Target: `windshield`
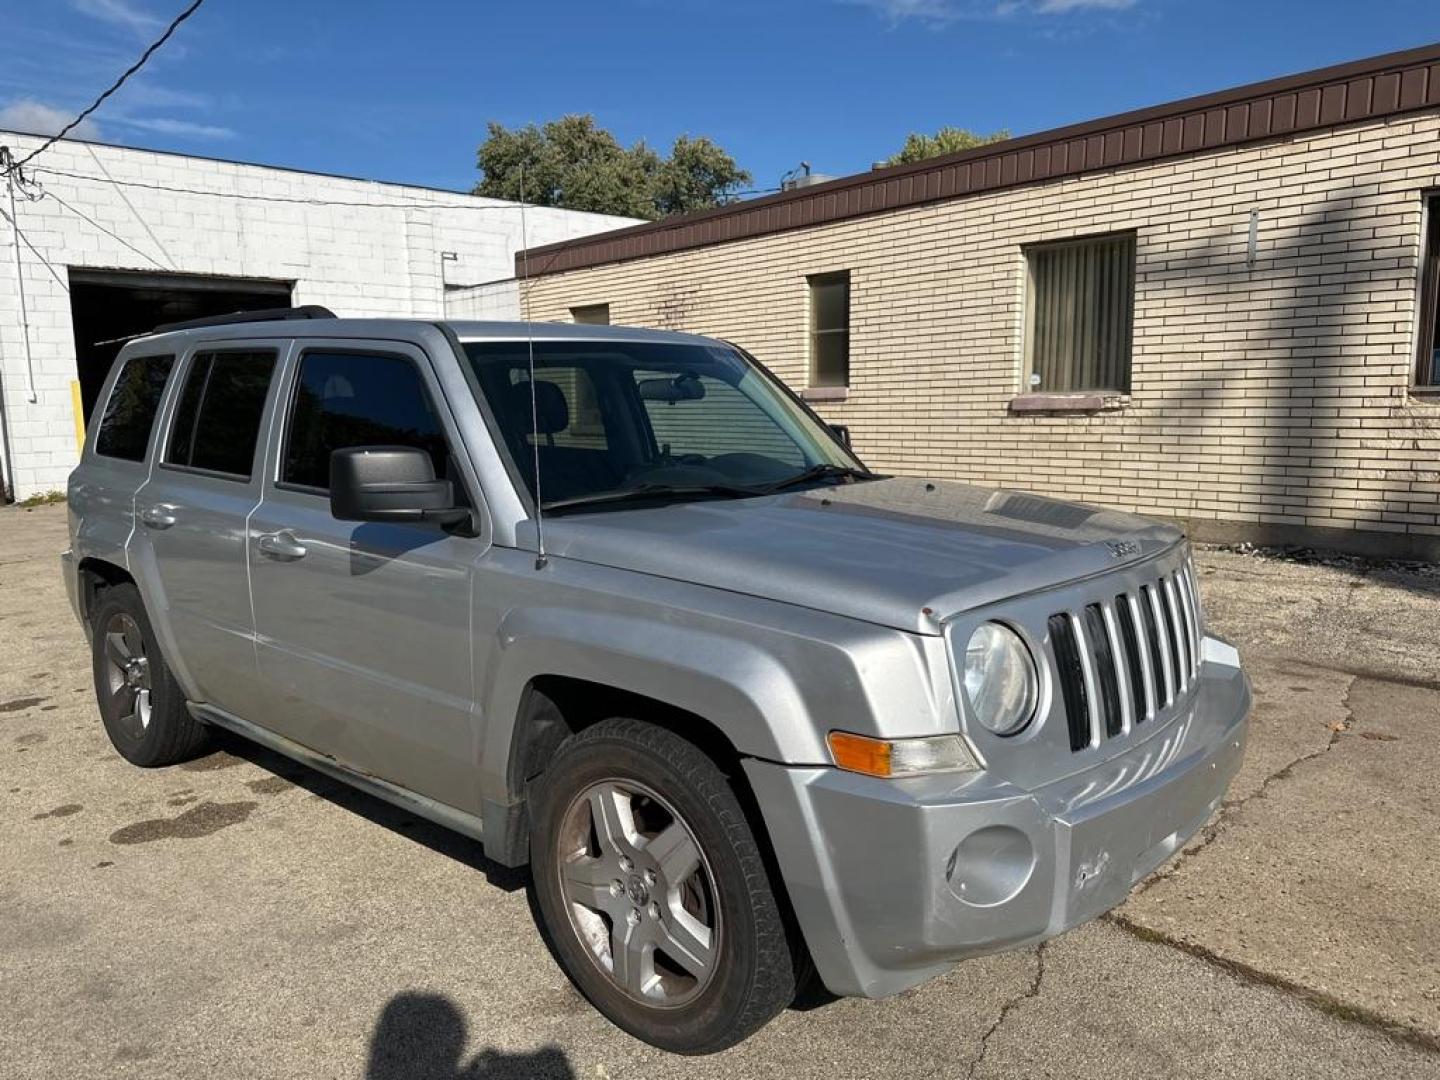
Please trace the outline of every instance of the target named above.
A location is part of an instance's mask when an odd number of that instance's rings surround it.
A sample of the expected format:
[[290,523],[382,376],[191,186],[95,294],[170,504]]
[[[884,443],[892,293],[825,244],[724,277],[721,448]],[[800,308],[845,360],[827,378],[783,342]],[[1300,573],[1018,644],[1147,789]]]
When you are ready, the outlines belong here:
[[695,344],[554,340],[534,342],[535,388],[533,420],[526,341],[469,342],[464,346],[507,448],[534,499],[536,456],[539,461],[542,505],[681,489],[697,493],[756,494],[813,470],[819,479],[831,471],[863,468],[834,437],[763,372],[730,347]]

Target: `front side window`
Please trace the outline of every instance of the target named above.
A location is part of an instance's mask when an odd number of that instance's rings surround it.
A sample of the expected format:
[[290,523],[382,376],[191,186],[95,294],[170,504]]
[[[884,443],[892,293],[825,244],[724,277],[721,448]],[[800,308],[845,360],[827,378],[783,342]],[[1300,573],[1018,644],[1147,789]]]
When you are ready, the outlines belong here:
[[1030,247],[1026,251],[1028,274],[1025,350],[1029,390],[1041,393],[1104,391],[1125,393],[1130,389],[1133,310],[1135,275],[1135,236],[1127,233]]
[[139,356],[128,359],[116,381],[107,404],[96,436],[95,453],[102,456],[137,462],[144,460],[155,417],[175,358],[168,356]]
[[847,387],[849,383],[850,276],[848,271],[811,276],[808,280],[810,298],[810,387]]
[[864,471],[821,424],[760,369],[730,347],[653,342],[543,341],[534,342],[534,385],[529,378],[529,353],[524,341],[482,341],[464,346],[517,475],[536,497],[534,473],[539,465],[541,504],[617,496],[670,494],[732,496],[757,494],[811,477]]
[[219,474],[228,478],[249,480],[263,413],[276,358],[274,351],[197,352],[192,359],[176,410],[164,459],[166,464]]
[[404,446],[424,449],[430,454],[437,478],[447,476],[449,449],[417,367],[405,358],[390,355],[307,352],[302,357],[292,401],[280,476],[281,483],[328,492],[330,456],[334,450],[366,446]]
[[1421,270],[1420,311],[1415,383],[1416,389],[1423,392],[1440,393],[1440,194],[1426,199],[1425,218],[1425,239]]

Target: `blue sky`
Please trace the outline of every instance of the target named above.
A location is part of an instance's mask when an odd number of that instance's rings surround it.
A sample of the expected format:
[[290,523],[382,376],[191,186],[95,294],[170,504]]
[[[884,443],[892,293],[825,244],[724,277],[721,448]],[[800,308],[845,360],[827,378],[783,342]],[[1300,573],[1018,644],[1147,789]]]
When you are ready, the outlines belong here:
[[[99,112],[86,134],[120,143],[450,188],[467,188],[475,182],[474,151],[490,118],[512,125],[589,111],[626,143],[640,139],[665,149],[677,134],[709,135],[723,145],[767,188],[802,158],[833,175],[859,171],[898,148],[908,131],[955,125],[1020,134],[1301,70],[1440,40],[1440,5],[1433,0],[1319,0],[1285,3],[1246,0],[632,0],[502,3],[480,0],[209,0],[136,80]],[[141,52],[185,0],[0,0],[0,126],[43,126],[82,107]]]

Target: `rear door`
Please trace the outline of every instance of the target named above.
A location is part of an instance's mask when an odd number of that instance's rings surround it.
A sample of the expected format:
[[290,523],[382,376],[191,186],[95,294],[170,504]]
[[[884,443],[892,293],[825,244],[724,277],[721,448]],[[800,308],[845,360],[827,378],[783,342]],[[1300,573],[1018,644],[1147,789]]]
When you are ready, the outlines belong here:
[[249,528],[249,555],[260,673],[270,699],[258,722],[341,763],[456,807],[474,811],[478,791],[470,641],[471,567],[487,547],[483,538],[453,534],[436,525],[341,522],[331,516],[328,495],[330,452],[350,446],[418,446],[430,452],[437,476],[450,476],[461,499],[479,490],[453,452],[460,444],[425,352],[407,343],[304,342],[291,363],[274,447],[276,463]]
[[256,705],[256,668],[245,550],[246,519],[259,501],[266,439],[262,438],[276,390],[281,349],[274,341],[225,343],[195,345],[183,359],[178,390],[172,394],[150,478],[136,494],[136,530],[132,544],[133,556],[145,565],[144,575],[159,594],[145,597],[152,615],[167,620],[190,691],[200,700],[240,716],[252,715]]
[[167,350],[141,350],[120,361],[107,394],[102,395],[103,411],[97,413],[80,466],[71,475],[68,494],[78,556],[98,557],[123,564],[133,527],[135,495],[148,479],[151,444],[168,381],[176,364],[176,354]]

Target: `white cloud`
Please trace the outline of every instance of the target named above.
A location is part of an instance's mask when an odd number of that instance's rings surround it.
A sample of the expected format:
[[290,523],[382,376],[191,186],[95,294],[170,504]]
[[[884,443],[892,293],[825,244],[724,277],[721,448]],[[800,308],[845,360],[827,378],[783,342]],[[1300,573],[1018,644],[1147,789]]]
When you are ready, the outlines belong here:
[[[73,112],[52,106],[30,99],[22,98],[11,102],[0,109],[0,129],[16,131],[39,135],[55,135],[75,116]],[[70,131],[69,136],[78,139],[99,140],[103,137],[99,126],[87,118]]]
[[894,24],[909,20],[935,25],[948,23],[965,16],[951,0],[842,0],[847,3],[872,9]]
[[1069,12],[1090,10],[1099,11],[1111,11],[1124,10],[1134,6],[1138,0],[1038,0],[1038,2],[1018,5],[1022,8],[1027,8],[1037,14],[1064,14]]
[[1119,11],[1134,7],[1139,0],[841,0],[846,3],[866,7],[879,13],[892,23],[909,21],[938,26],[962,20],[978,20],[1024,16],[1064,15],[1081,12]]
[[165,134],[211,139],[233,139],[237,133],[230,128],[165,117],[141,118],[128,117],[114,117],[114,122],[135,129]]
[[103,21],[119,26],[137,33],[147,33],[157,29],[162,25],[161,20],[126,0],[71,0],[72,6],[82,13]]
[[214,103],[208,95],[173,89],[141,81],[131,81],[124,86],[116,96],[115,101],[124,101],[128,107],[167,109],[209,109]]

